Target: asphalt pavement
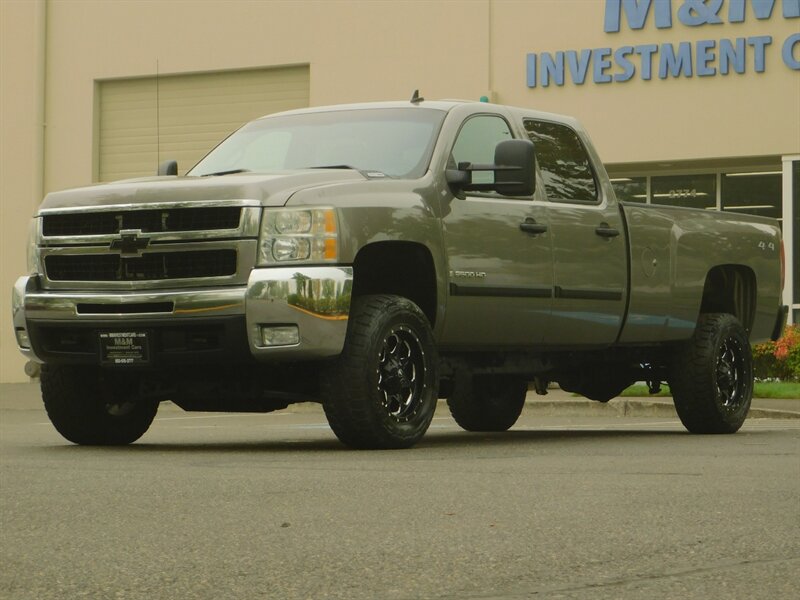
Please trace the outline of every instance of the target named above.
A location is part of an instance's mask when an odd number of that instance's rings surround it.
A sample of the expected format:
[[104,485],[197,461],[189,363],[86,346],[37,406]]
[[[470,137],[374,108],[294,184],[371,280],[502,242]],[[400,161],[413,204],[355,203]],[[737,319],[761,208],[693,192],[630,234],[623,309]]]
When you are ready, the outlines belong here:
[[[273,599],[278,600],[461,600],[603,599],[794,600],[800,585],[800,419],[750,418],[735,436],[689,435],[675,416],[634,416],[641,404],[627,400],[627,410],[593,403],[581,416],[564,414],[577,399],[554,392],[543,399],[534,396],[511,432],[477,435],[462,431],[440,404],[428,434],[412,450],[352,452],[336,440],[317,404],[266,414],[187,413],[165,402],[150,430],[135,444],[120,448],[80,447],[64,441],[49,424],[34,384],[0,387],[0,600],[62,600],[66,599],[163,600]],[[557,402],[560,415],[547,416]]]

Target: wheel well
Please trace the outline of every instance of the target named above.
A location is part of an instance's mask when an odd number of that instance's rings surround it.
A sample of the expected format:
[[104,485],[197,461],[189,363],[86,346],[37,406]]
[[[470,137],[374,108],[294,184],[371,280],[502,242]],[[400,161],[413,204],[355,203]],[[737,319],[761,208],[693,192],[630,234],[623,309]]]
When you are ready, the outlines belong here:
[[410,242],[378,242],[366,246],[359,251],[353,264],[354,274],[353,296],[372,294],[392,294],[405,297],[417,304],[427,317],[432,326],[435,322],[436,312],[436,280],[435,269],[430,251],[422,244]]
[[738,265],[720,265],[710,270],[706,278],[700,312],[705,313],[729,313],[735,316],[749,333],[751,329],[755,314],[757,285],[755,275],[749,267]]

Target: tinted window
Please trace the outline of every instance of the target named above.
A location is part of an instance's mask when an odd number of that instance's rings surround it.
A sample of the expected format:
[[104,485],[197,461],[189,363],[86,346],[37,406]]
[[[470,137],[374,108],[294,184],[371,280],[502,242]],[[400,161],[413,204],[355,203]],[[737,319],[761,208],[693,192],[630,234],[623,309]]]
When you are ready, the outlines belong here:
[[723,210],[741,212],[776,218],[781,218],[782,208],[782,173],[754,172],[752,173],[739,173],[723,174],[721,180],[721,201]]
[[[452,162],[454,166],[461,162],[468,162],[478,164],[493,164],[495,148],[499,142],[513,138],[509,126],[505,120],[496,116],[481,115],[472,118],[465,122],[459,133],[451,155]],[[472,173],[472,182],[477,183],[494,183],[494,173],[490,171],[485,172],[477,171]]]
[[652,202],[656,204],[695,208],[714,209],[716,205],[716,175],[712,174],[657,176],[651,179]]
[[553,123],[527,120],[523,123],[530,138],[534,143],[536,158],[549,200],[566,201],[596,201],[598,196],[595,181],[587,153],[576,133],[568,127]]

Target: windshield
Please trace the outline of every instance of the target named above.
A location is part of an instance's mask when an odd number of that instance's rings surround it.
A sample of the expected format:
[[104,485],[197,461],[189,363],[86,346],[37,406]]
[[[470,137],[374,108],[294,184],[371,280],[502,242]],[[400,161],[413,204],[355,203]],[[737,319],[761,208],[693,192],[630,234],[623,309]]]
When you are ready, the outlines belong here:
[[408,108],[344,110],[264,118],[247,124],[222,142],[194,167],[187,175],[197,176],[247,171],[262,172],[311,168],[351,168],[401,178],[419,178],[426,172],[437,135],[445,113],[439,110],[411,107]]

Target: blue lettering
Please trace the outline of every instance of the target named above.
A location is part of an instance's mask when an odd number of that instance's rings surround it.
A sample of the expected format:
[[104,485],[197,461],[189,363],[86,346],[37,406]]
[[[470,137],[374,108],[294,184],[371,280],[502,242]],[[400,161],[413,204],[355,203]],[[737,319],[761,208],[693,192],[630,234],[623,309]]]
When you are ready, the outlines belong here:
[[708,66],[710,62],[714,61],[716,56],[713,50],[716,46],[716,42],[712,40],[701,40],[696,43],[696,50],[695,61],[696,59],[695,71],[698,76],[712,76],[716,74],[716,68]]
[[657,28],[672,28],[672,13],[671,0],[606,0],[604,24],[604,31],[607,33],[620,31],[621,17],[624,12],[629,28],[636,30],[644,28],[651,5],[654,5],[655,23]]
[[719,47],[719,58],[720,66],[719,70],[721,74],[725,75],[729,74],[731,64],[735,72],[741,74],[745,72],[745,57],[746,55],[745,38],[737,38],[735,48],[732,40],[726,39],[720,40]]
[[549,87],[551,79],[559,86],[563,86],[564,82],[564,51],[559,51],[555,53],[555,60],[552,53],[541,53],[541,83],[543,87]]
[[611,68],[611,62],[608,57],[612,54],[611,48],[597,48],[592,51],[593,65],[593,81],[596,83],[610,83],[612,79],[611,75],[606,73],[606,70]]
[[526,59],[526,72],[527,86],[531,88],[535,88],[537,84],[537,55],[534,53],[528,53]]
[[652,79],[652,57],[658,50],[658,46],[654,44],[638,45],[634,47],[634,53],[642,55],[641,68],[642,79],[646,81]]
[[588,49],[580,50],[580,58],[576,51],[567,51],[566,53],[567,61],[572,79],[575,84],[582,85],[585,81],[589,65],[592,52]]
[[[750,0],[753,12],[757,19],[768,19],[771,17],[776,0]],[[729,7],[728,22],[733,23],[744,22],[746,9],[747,0],[729,0]],[[800,0],[783,0],[783,8],[782,12],[784,18],[795,18],[800,17]]]
[[708,0],[708,4],[703,0],[684,0],[683,4],[678,11],[678,18],[680,22],[687,26],[694,27],[707,24],[721,24],[722,22],[718,15],[724,0]]
[[634,48],[631,46],[623,46],[615,51],[614,56],[617,65],[623,69],[624,72],[614,75],[614,82],[622,82],[630,80],[635,75],[635,68],[632,62],[626,57],[634,52]]
[[787,38],[782,47],[782,58],[787,67],[794,70],[800,70],[800,59],[796,59],[794,56],[794,50],[800,42],[800,33],[796,33]]
[[674,77],[679,77],[681,74],[686,77],[692,77],[692,59],[691,44],[688,42],[683,42],[679,44],[677,56],[673,44],[662,44],[660,48],[659,65],[659,79],[666,79],[668,74]]
[[772,36],[754,36],[747,38],[747,44],[754,48],[754,54],[755,72],[764,72],[765,68],[765,47],[772,43]]

